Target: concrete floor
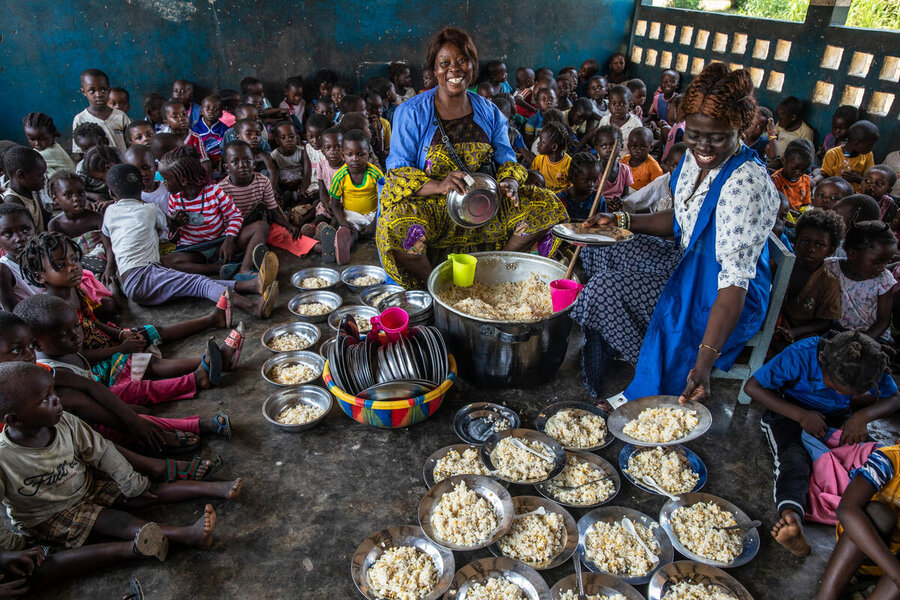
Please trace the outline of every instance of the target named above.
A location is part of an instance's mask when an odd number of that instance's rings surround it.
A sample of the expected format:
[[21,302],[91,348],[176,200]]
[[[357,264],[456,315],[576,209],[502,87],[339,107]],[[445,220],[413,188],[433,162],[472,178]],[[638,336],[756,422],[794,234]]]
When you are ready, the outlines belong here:
[[[319,600],[360,597],[349,575],[350,558],[358,544],[370,534],[388,526],[416,523],[417,506],[426,490],[422,477],[423,462],[434,450],[459,441],[450,427],[457,409],[476,400],[498,402],[517,410],[528,428],[542,407],[559,400],[590,400],[580,379],[580,338],[574,334],[566,361],[555,381],[526,390],[481,390],[459,381],[435,416],[411,429],[379,430],[356,423],[335,407],[321,426],[301,434],[282,433],[265,422],[259,409],[264,399],[275,390],[260,377],[259,367],[270,354],[258,341],[267,326],[292,319],[285,306],[293,291],[288,278],[299,268],[319,263],[281,254],[283,295],[270,323],[247,318],[248,338],[238,372],[227,377],[220,388],[202,393],[198,399],[177,402],[155,411],[158,415],[212,414],[220,408],[230,413],[235,431],[234,441],[208,440],[203,451],[209,457],[219,452],[227,461],[220,478],[244,477],[244,492],[235,503],[213,502],[218,514],[215,545],[208,552],[174,549],[166,563],[134,562],[98,573],[34,596],[43,599],[82,598],[115,599],[127,592],[129,577],[138,576],[149,600],[292,598]],[[767,532],[776,518],[771,498],[773,462],[759,427],[760,408],[736,404],[737,384],[715,380],[710,407],[714,415],[712,430],[689,446],[706,462],[710,476],[704,491],[733,501],[752,517],[764,520],[761,551],[749,565],[729,571],[759,600],[803,599],[812,597],[833,544],[833,528],[813,525],[807,528],[814,549],[810,558],[797,559],[776,545]],[[207,302],[185,301],[150,310],[133,305],[122,323],[164,322],[201,315],[211,308]],[[201,514],[202,501],[142,511],[143,517],[173,524],[190,524]],[[623,487],[614,502],[657,516],[665,499],[638,490],[623,480]],[[202,335],[193,340],[163,348],[168,356],[188,356],[200,353]],[[610,394],[622,389],[633,373],[628,365],[619,365],[608,384]],[[899,430],[896,423],[880,423],[871,429],[880,441],[892,442]],[[367,245],[355,251],[354,264],[378,264],[373,247]],[[573,572],[571,563],[543,574],[549,586]],[[455,556],[457,568],[490,554],[484,550]],[[615,465],[622,443],[617,441],[598,453]],[[535,494],[533,487],[511,485],[512,496]],[[587,511],[570,509],[577,520]],[[215,332],[220,341],[227,332]]]

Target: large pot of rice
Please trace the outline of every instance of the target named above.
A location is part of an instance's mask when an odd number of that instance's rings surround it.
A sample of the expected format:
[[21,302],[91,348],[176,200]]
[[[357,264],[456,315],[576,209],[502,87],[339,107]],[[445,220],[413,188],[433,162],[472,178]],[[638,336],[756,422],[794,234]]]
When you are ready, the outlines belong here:
[[428,289],[434,298],[435,325],[440,329],[458,362],[461,377],[480,384],[525,387],[552,378],[561,366],[567,351],[572,326],[570,308],[554,313],[551,304],[549,282],[565,277],[565,267],[553,260],[530,254],[497,251],[472,253],[478,259],[474,286],[457,288],[452,280],[452,265],[449,260],[436,267],[428,279]]

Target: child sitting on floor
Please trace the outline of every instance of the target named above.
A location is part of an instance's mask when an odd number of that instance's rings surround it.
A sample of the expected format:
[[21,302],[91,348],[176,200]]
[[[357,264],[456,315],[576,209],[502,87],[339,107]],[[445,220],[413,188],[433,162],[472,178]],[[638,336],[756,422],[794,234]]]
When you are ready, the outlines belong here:
[[775,126],[777,158],[782,157],[787,145],[792,141],[798,139],[804,139],[813,144],[815,131],[803,121],[804,108],[802,102],[794,96],[788,96],[776,108],[775,112],[776,122]]
[[619,162],[618,158],[622,143],[621,133],[619,129],[610,125],[599,127],[593,138],[594,149],[601,167],[601,177],[609,161],[613,161],[606,181],[602,185],[602,193],[606,201],[608,211],[615,211],[621,209],[622,201],[629,193],[633,180],[630,168],[627,164]]
[[165,120],[166,128],[165,132],[175,134],[183,139],[183,144],[192,147],[199,153],[201,162],[204,163],[204,168],[210,169],[209,159],[205,146],[199,135],[190,130],[191,124],[190,117],[183,102],[179,100],[169,100],[163,106],[163,115]]
[[847,255],[846,259],[833,258],[826,261],[825,266],[840,281],[842,314],[838,322],[842,328],[861,331],[877,340],[891,341],[889,327],[893,304],[893,287],[897,282],[887,267],[897,249],[897,240],[887,224],[876,220],[858,222],[849,229],[843,245]]
[[643,127],[638,127],[631,131],[628,138],[628,148],[630,153],[621,158],[621,162],[627,164],[631,170],[633,181],[630,187],[635,191],[642,189],[664,173],[659,164],[649,153],[653,140],[653,135],[650,129]]
[[610,87],[605,77],[599,75],[595,75],[588,81],[587,90],[587,96],[592,104],[592,110],[601,117],[605,117],[609,115],[609,111],[607,97]]
[[[302,195],[309,200],[313,200],[319,196],[317,166],[324,158],[322,151],[322,133],[333,125],[324,115],[310,115],[306,125],[306,137],[307,143],[303,146],[304,154],[304,177],[300,189]],[[331,182],[326,182],[329,188]]]
[[154,127],[149,121],[143,120],[134,120],[126,127],[125,138],[128,146],[141,145],[148,146],[153,138],[156,134]]
[[62,233],[75,241],[82,251],[84,266],[97,276],[101,276],[106,268],[106,254],[100,229],[104,218],[100,213],[87,208],[84,183],[78,175],[70,171],[61,171],[50,177],[47,187],[55,203],[63,211],[48,223],[48,231]]
[[833,211],[812,209],[803,213],[796,223],[793,249],[797,259],[794,264],[775,334],[777,339],[772,341],[775,352],[782,350],[787,345],[810,336],[822,335],[827,332],[833,322],[842,316],[840,283],[835,274],[824,266],[825,259],[831,256],[843,239],[845,230],[844,223],[840,216]]
[[782,159],[783,167],[771,175],[777,190],[785,194],[789,201],[791,210],[799,213],[811,202],[811,178],[806,174],[813,161],[813,148],[811,143],[804,139],[798,139],[789,143],[785,149]]
[[125,152],[124,163],[136,167],[141,174],[143,188],[140,195],[140,199],[147,203],[156,206],[163,218],[163,225],[160,235],[160,240],[168,243],[168,232],[172,216],[168,212],[168,202],[169,194],[162,182],[156,179],[156,159],[148,146],[133,145]]
[[883,164],[870,167],[864,174],[862,185],[863,193],[875,199],[880,208],[880,219],[887,223],[892,223],[898,212],[897,204],[891,196],[890,192],[897,180],[897,173],[889,166]]
[[[346,164],[338,170],[332,180],[329,192],[332,199],[332,211],[340,228],[335,239],[335,259],[338,264],[346,264],[349,260],[350,247],[355,240],[370,238],[374,233],[377,223],[378,185],[384,176],[380,169],[368,161],[369,155],[368,141],[364,131],[353,130],[343,134],[343,159]],[[350,242],[345,242],[341,233],[342,229],[346,229],[350,235]],[[323,247],[327,251],[328,246],[323,238]]]
[[811,207],[826,210],[830,210],[834,208],[837,202],[849,196],[853,195],[853,189],[851,185],[843,179],[839,177],[826,177],[815,184],[812,194]]
[[[574,222],[586,221],[589,216],[596,192],[598,181],[601,175],[600,165],[595,156],[586,152],[578,152],[571,158],[567,180],[569,187],[556,195],[565,206],[570,220]],[[596,213],[607,212],[605,199],[601,196]]]
[[40,153],[47,166],[46,176],[50,177],[58,171],[75,171],[75,164],[66,152],[56,141],[60,135],[56,128],[52,118],[40,112],[32,112],[25,116],[22,121],[25,136],[31,148]]
[[835,147],[825,153],[818,177],[820,179],[825,176],[840,176],[851,184],[856,192],[860,192],[864,173],[874,165],[874,160],[872,150],[879,137],[878,127],[870,121],[860,120],[853,124],[848,130],[847,139],[842,146]]
[[540,131],[538,145],[538,154],[534,159],[531,165],[531,169],[535,169],[543,175],[547,188],[554,192],[560,192],[568,188],[568,175],[570,164],[572,159],[566,152],[568,144],[568,135],[564,125],[553,122],[545,125]]
[[211,163],[211,169],[218,172],[222,171],[221,164],[222,150],[224,135],[228,128],[220,119],[222,115],[222,108],[219,96],[211,95],[202,99],[201,106],[201,117],[193,125],[191,130],[199,136]]
[[832,119],[831,131],[826,136],[817,154],[819,160],[823,159],[828,150],[841,145],[846,141],[849,127],[859,120],[859,111],[857,107],[850,105],[841,105],[835,112]]
[[526,121],[524,137],[526,145],[530,148],[535,139],[539,136],[540,131],[543,126],[545,116],[548,111],[556,106],[556,94],[551,88],[542,88],[536,93],[535,97],[536,107],[539,109]]
[[273,133],[277,147],[272,151],[270,156],[278,170],[278,186],[282,192],[284,207],[292,207],[300,201],[300,188],[303,181],[304,169],[304,153],[296,126],[291,121],[282,121],[275,125]]
[[[101,127],[112,145],[122,152],[126,149],[124,131],[131,119],[120,110],[108,106],[110,87],[109,79],[105,73],[96,69],[86,69],[80,74],[81,92],[88,102],[88,107],[74,117],[72,125],[73,132],[81,123],[93,123]],[[77,155],[81,152],[73,139],[72,153]]]
[[162,107],[166,100],[164,96],[154,92],[150,92],[145,95],[142,102],[142,108],[145,116],[145,120],[149,122],[153,126],[155,133],[160,133],[164,131],[165,124],[162,114]]
[[[239,478],[232,482],[183,481],[155,484],[136,472],[115,447],[77,418],[64,412],[49,372],[40,366],[17,362],[0,364],[0,374],[9,384],[0,394],[0,412],[6,428],[0,435],[0,470],[3,483],[0,492],[13,525],[35,539],[74,548],[82,546],[92,534],[121,539],[143,539],[147,545],[137,550],[162,559],[166,557],[167,541],[206,550],[211,546],[215,515],[211,505],[206,505],[204,513],[194,525],[187,527],[160,526],[153,544],[146,536],[148,523],[121,510],[125,498],[129,499],[128,506],[134,508],[209,497],[233,500],[239,495],[243,481]],[[34,473],[55,473],[60,465],[66,465],[67,477],[34,477]]]
[[[271,183],[267,177],[253,170],[254,162],[252,150],[248,144],[240,140],[226,143],[224,158],[224,167],[228,175],[217,184],[232,200],[244,217],[242,229],[255,222],[275,223],[290,231],[295,240],[299,234],[299,229],[290,223],[276,202]],[[294,128],[289,122],[284,122],[288,127]]]
[[761,422],[776,463],[775,502],[780,518],[772,530],[772,535],[778,543],[797,556],[809,555],[810,546],[803,532],[803,522],[810,479],[811,459],[801,440],[803,432],[820,439],[827,437],[829,427],[843,428],[841,443],[860,443],[868,437],[867,424],[876,419],[892,415],[900,406],[897,386],[886,371],[889,361],[876,341],[859,331],[841,333],[828,340],[818,337],[811,337],[792,344],[754,373],[745,386],[746,393],[766,409]]
[[643,122],[644,114],[643,108],[647,95],[647,88],[645,83],[640,79],[632,79],[627,81],[626,86],[632,93],[632,103],[629,112],[638,118]]
[[306,103],[303,96],[303,77],[296,76],[287,78],[284,85],[284,99],[278,106],[290,111],[292,121],[299,131],[303,128],[306,110]]
[[678,90],[680,85],[680,75],[676,70],[668,69],[662,72],[660,76],[660,83],[655,93],[647,116],[650,121],[657,122],[661,120],[665,121],[669,112],[668,107],[669,103]]
[[608,96],[609,110],[609,114],[601,119],[600,126],[611,125],[620,129],[625,148],[623,150],[626,154],[630,154],[628,143],[632,130],[642,127],[641,120],[628,112],[632,101],[631,91],[626,87],[619,85],[611,89]]
[[331,209],[331,199],[329,193],[331,182],[339,170],[344,166],[343,151],[343,133],[340,127],[336,126],[325,130],[321,136],[321,153],[323,157],[315,166],[318,179],[319,200],[315,208],[315,222],[326,222],[335,225],[333,213]]
[[688,146],[682,141],[673,145],[668,154],[661,164],[663,174],[655,179],[649,184],[638,191],[629,194],[623,204],[623,211],[634,213],[651,213],[674,209],[674,204],[670,183],[670,175],[680,162]]
[[50,218],[50,214],[40,201],[38,194],[44,187],[45,182],[46,164],[44,160],[38,152],[30,148],[22,146],[14,146],[5,152],[3,159],[5,169],[9,178],[9,186],[2,197],[3,202],[19,204],[25,207],[31,216],[36,232],[45,231]]

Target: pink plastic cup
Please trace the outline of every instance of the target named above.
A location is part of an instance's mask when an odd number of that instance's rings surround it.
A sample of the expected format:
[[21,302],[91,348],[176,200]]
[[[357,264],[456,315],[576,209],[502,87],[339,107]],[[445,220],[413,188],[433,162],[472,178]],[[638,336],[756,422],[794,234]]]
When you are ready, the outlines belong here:
[[391,307],[382,312],[381,315],[374,317],[370,320],[372,327],[372,331],[381,337],[378,333],[383,332],[387,342],[395,342],[406,335],[409,323],[409,317],[407,312],[401,308],[397,307]]
[[561,279],[550,282],[552,307],[555,313],[561,311],[572,305],[575,301],[578,295],[584,286],[573,280],[567,279]]

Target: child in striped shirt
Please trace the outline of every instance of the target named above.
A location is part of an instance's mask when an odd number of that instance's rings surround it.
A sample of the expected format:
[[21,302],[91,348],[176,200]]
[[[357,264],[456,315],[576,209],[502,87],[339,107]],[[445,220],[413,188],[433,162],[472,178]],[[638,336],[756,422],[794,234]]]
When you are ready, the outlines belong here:
[[[243,217],[230,196],[215,183],[211,183],[196,151],[188,146],[181,146],[167,153],[159,163],[159,171],[170,194],[168,208],[172,217],[177,244],[177,251],[164,257],[163,264],[168,267],[189,273],[208,275],[218,275],[219,279],[232,279],[238,274],[249,274],[253,265],[262,272],[261,262],[268,261],[270,270],[277,271],[277,258],[264,246],[269,230],[264,221],[243,227]],[[242,263],[235,260],[241,251],[245,254]]]

